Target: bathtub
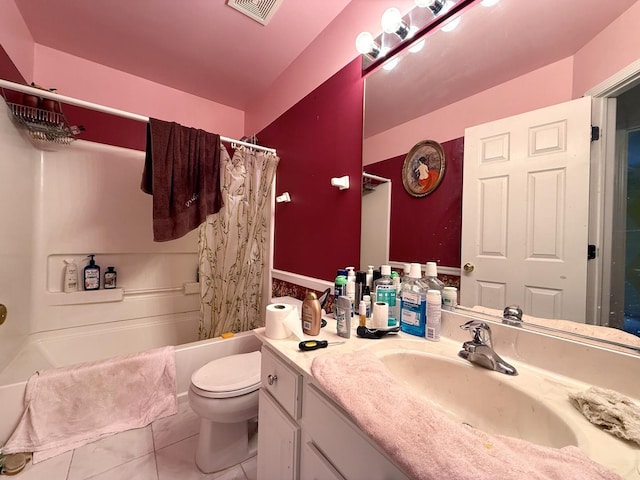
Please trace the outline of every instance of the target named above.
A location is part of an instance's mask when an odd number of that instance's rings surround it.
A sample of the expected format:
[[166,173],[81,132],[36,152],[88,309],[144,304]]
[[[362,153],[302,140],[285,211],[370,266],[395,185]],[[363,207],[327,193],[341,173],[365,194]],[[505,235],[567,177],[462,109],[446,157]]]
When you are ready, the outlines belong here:
[[178,401],[186,401],[191,375],[196,369],[210,361],[228,355],[259,350],[262,343],[250,332],[245,332],[228,339],[218,338],[196,342],[199,318],[196,312],[186,314],[170,315],[104,325],[72,328],[64,330],[32,334],[13,360],[0,372],[0,407],[2,411],[0,418],[0,443],[6,441],[17,424],[23,411],[23,398],[27,380],[37,370],[59,367],[132,353],[168,345],[175,345]]

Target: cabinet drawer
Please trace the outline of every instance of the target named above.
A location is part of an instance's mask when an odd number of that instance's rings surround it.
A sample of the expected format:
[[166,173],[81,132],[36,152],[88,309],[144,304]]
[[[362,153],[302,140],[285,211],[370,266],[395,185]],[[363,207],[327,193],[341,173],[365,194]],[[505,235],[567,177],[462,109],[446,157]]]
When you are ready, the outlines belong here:
[[358,480],[365,478],[369,480],[409,479],[393,462],[389,460],[382,450],[353,424],[350,419],[335,407],[332,401],[325,396],[318,388],[310,384],[306,384],[304,388],[304,400],[302,416],[302,429],[312,439],[313,443],[326,459],[330,459],[331,464],[336,468],[345,479]]
[[270,393],[272,396],[293,419],[297,419],[300,417],[301,377],[297,372],[290,367],[286,365],[270,350],[263,346],[262,350],[261,369],[261,376],[262,388]]

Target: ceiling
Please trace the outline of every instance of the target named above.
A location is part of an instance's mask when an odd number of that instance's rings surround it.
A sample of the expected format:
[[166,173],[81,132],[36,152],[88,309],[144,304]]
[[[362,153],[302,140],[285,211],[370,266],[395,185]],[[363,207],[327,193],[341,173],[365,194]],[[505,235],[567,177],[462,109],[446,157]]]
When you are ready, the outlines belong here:
[[608,0],[605,9],[601,0],[503,0],[489,9],[475,3],[462,14],[459,26],[451,32],[436,31],[426,37],[425,45],[418,54],[406,53],[393,70],[378,69],[366,79],[365,139],[369,137],[534,70],[573,55],[638,0]]
[[36,43],[232,107],[242,109],[265,93],[278,77],[352,0],[284,0],[267,25],[263,25],[228,6],[226,0],[14,0]]

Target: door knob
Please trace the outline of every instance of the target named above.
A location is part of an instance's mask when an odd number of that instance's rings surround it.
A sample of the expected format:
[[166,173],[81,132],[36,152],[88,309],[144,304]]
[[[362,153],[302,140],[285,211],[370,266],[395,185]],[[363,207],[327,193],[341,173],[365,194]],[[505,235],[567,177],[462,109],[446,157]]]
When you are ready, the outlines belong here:
[[0,305],[0,324],[1,326],[4,322],[7,316],[7,309],[5,305],[1,304]]
[[473,272],[475,268],[474,264],[473,264],[469,262],[465,263],[463,267],[464,271],[468,273]]
[[268,378],[268,384],[270,385],[274,385],[277,380],[277,375],[275,375],[269,374],[267,378]]

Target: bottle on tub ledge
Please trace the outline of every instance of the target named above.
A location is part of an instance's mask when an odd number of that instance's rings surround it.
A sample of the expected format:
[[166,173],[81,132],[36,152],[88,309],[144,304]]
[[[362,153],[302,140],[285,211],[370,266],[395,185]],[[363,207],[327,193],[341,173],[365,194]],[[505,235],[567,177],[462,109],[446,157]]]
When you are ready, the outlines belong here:
[[91,254],[87,256],[90,260],[89,264],[84,267],[83,273],[83,280],[84,290],[89,291],[94,290],[98,290],[100,287],[100,266],[96,264],[94,258],[96,254]]
[[104,274],[103,289],[115,289],[117,284],[117,273],[114,266],[109,266]]
[[78,282],[78,270],[74,258],[68,258],[64,259],[65,266],[65,270],[63,290],[66,293],[77,292],[79,287]]

